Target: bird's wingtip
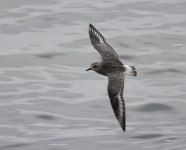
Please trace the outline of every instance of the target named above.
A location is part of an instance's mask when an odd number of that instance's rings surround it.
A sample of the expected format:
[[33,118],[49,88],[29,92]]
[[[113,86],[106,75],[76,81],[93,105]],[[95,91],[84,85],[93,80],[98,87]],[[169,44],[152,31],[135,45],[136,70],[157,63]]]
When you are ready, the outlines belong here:
[[93,28],[94,30],[95,28],[90,22],[89,27],[89,29]]
[[122,125],[121,126],[122,130],[125,132],[126,131],[126,127],[125,123]]
[[90,38],[93,43],[101,43],[105,42],[105,39],[99,31],[90,23],[89,26],[89,32]]

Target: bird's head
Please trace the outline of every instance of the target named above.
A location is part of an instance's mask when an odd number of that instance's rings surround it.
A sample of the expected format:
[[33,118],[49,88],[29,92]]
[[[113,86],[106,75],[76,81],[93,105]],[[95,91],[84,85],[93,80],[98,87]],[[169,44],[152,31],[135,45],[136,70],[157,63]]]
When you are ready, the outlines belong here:
[[86,69],[86,71],[92,70],[96,72],[99,72],[100,67],[100,63],[96,62],[94,63],[92,63],[90,67],[91,68]]

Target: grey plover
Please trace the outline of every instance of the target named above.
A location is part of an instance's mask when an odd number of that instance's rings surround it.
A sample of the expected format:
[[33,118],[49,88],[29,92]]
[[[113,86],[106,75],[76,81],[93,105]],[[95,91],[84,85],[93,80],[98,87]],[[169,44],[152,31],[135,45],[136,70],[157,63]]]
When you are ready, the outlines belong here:
[[93,46],[100,54],[102,58],[102,62],[98,62],[92,63],[90,67],[86,71],[92,70],[100,74],[108,77],[108,85],[107,89],[110,100],[115,116],[123,130],[124,132],[126,129],[126,121],[125,104],[123,96],[124,82],[124,80],[125,74],[129,74],[133,76],[137,76],[137,72],[134,66],[123,65],[114,49],[108,44],[102,34],[91,24],[89,26],[89,34],[91,42]]

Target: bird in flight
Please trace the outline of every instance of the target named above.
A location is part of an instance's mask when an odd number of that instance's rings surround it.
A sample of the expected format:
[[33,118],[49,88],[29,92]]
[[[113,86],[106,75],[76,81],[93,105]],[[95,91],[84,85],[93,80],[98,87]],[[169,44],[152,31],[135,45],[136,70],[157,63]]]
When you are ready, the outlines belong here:
[[95,49],[100,53],[102,60],[102,62],[96,62],[92,63],[90,67],[86,71],[92,70],[100,74],[108,77],[108,85],[107,89],[110,100],[111,105],[113,109],[115,116],[124,132],[125,132],[126,128],[126,119],[125,104],[123,96],[124,84],[124,79],[126,74],[129,74],[133,76],[137,76],[137,72],[134,66],[125,65],[120,61],[118,56],[114,49],[108,44],[102,34],[91,24],[89,26],[89,36],[92,44]]

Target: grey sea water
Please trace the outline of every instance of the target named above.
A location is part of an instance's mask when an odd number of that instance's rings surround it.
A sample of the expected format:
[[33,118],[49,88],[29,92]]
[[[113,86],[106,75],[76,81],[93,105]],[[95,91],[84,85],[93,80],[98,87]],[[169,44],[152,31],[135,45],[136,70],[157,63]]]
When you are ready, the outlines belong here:
[[[186,145],[186,68],[186,0],[107,0],[101,1],[79,0],[0,0],[0,150],[80,150],[84,149],[95,150],[158,150],[186,150]],[[110,44],[117,52],[123,63],[133,65],[138,69],[138,77],[126,77],[124,98],[126,102],[127,112],[127,130],[124,134],[113,113],[107,93],[107,78],[92,72],[84,71],[92,62],[99,61],[100,57],[90,43],[88,35],[88,26],[90,22],[102,33]]]

